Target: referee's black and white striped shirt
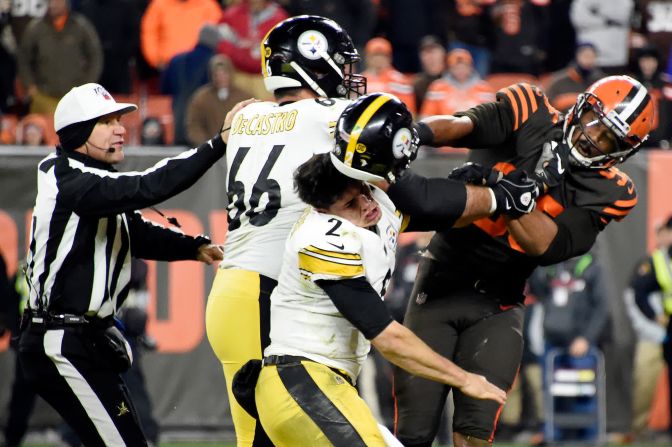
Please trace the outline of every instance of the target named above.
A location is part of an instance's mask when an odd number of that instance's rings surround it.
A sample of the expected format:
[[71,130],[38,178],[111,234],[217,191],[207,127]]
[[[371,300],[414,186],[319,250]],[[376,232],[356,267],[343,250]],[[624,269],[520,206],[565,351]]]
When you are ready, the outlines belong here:
[[115,171],[111,165],[98,161],[80,153],[58,150],[41,161],[38,166],[38,189],[31,228],[31,239],[27,262],[27,276],[31,288],[29,302],[32,312],[47,311],[53,314],[69,314],[93,316],[104,318],[113,315],[126,298],[129,289],[131,257],[169,261],[187,259],[196,259],[198,247],[209,242],[208,238],[187,236],[179,232],[145,221],[138,210],[159,203],[193,185],[225,152],[226,146],[219,136],[197,148],[186,151],[175,157],[164,159],[145,171],[121,173]]

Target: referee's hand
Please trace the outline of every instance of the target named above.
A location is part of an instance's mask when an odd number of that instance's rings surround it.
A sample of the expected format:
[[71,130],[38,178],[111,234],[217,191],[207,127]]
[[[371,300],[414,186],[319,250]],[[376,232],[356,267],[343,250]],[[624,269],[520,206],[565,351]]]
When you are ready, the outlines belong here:
[[223,259],[223,250],[221,246],[212,244],[204,244],[199,247],[198,251],[197,260],[205,263],[210,265],[214,263]]
[[494,400],[500,404],[504,404],[506,400],[506,392],[491,383],[483,376],[467,372],[467,378],[465,384],[460,387],[459,388],[462,393],[468,396],[478,399],[483,399]]

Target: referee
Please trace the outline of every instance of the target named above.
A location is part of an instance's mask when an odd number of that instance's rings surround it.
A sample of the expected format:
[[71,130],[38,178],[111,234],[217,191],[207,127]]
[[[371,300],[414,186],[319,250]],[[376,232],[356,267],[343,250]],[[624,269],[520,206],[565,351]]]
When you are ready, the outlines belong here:
[[[30,292],[19,344],[19,358],[27,380],[43,398],[53,406],[70,425],[86,446],[141,446],[147,444],[129,395],[120,373],[127,369],[132,361],[129,345],[114,324],[113,318],[129,292],[131,257],[168,261],[193,259],[209,264],[222,258],[221,249],[202,236],[193,237],[147,222],[138,210],[158,203],[187,189],[226,152],[227,130],[199,147],[165,159],[143,172],[117,173],[113,166],[123,160],[124,127],[120,121],[122,115],[137,110],[137,105],[116,102],[101,85],[90,83],[72,89],[57,104],[54,120],[60,143],[56,150],[39,163],[37,172],[38,190],[33,215],[26,274]],[[236,106],[227,116],[223,128],[227,128],[233,115],[240,107]]]

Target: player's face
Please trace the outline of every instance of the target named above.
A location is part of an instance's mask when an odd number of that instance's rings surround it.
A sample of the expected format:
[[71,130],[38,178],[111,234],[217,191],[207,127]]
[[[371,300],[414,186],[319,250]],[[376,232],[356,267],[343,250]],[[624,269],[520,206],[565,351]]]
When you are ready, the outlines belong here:
[[360,227],[366,228],[375,225],[380,219],[382,215],[378,203],[373,199],[370,188],[363,181],[358,185],[353,185],[347,188],[337,201],[328,208],[326,212],[343,218]]
[[581,115],[579,126],[581,131],[574,133],[572,143],[583,156],[589,158],[612,153],[619,150],[618,138],[603,122],[599,120],[597,115],[593,110],[589,110]]

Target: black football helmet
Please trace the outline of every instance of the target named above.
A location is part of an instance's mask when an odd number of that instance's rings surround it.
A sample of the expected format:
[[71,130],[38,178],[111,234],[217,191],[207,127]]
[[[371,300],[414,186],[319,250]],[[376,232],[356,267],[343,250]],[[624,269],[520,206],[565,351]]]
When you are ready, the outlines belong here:
[[350,37],[335,21],[319,16],[303,15],[286,19],[271,29],[261,43],[261,67],[266,88],[271,93],[279,89],[304,87],[310,89],[322,97],[355,98],[366,92],[366,77],[352,73],[355,63],[361,59]]
[[370,182],[386,180],[391,183],[407,168],[410,162],[416,157],[419,144],[419,139],[416,130],[412,127],[413,123],[412,115],[403,102],[393,95],[385,93],[373,93],[361,97],[346,108],[342,113],[337,122],[335,135],[336,145],[330,155],[335,167],[342,173],[350,177]]

